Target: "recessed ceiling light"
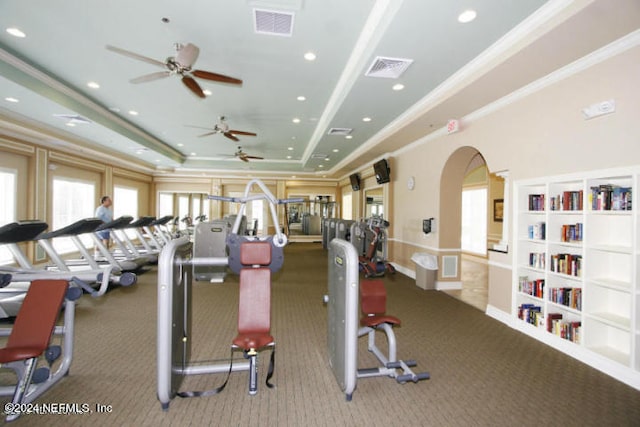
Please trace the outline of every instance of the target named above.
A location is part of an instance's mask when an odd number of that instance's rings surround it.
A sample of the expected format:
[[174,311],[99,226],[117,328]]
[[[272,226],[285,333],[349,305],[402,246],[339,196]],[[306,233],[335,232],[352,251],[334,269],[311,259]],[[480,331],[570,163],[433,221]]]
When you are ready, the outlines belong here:
[[212,94],[212,92],[210,90],[206,89],[202,91],[204,92],[203,93],[207,96],[211,96]]
[[292,136],[291,139],[294,140],[297,138],[294,136]]
[[288,147],[289,152],[290,151],[293,151],[294,149],[294,147]]
[[365,117],[361,120],[364,122],[370,122],[372,119],[369,117]]
[[13,28],[8,28],[7,27],[6,32],[15,37],[22,38],[26,37],[26,34],[18,28],[12,27]]
[[288,159],[291,159],[293,157],[289,155],[285,157]]
[[6,97],[5,100],[9,102],[16,103],[20,102],[19,101],[18,99],[11,97]]
[[298,96],[297,99],[299,101],[305,101],[306,99],[306,97],[304,96]]
[[68,123],[67,121],[66,126],[70,127],[74,127],[76,126],[75,123],[69,122]]
[[351,139],[354,137],[352,135],[348,135],[344,137],[347,139]]
[[87,86],[93,89],[97,89],[101,87],[100,86],[98,83],[92,81],[87,83]]
[[304,58],[308,61],[314,61],[316,58],[316,54],[312,52],[308,52],[304,54]]
[[476,11],[472,10],[467,10],[463,12],[458,16],[458,21],[461,23],[468,23],[472,21],[476,18],[477,14]]
[[191,152],[190,155],[191,156],[196,156],[196,153],[195,152]]
[[339,152],[339,149],[333,149],[332,151],[335,153]]
[[137,116],[139,113],[137,111],[131,110],[128,112],[130,115]]
[[110,107],[109,110],[113,112],[120,112],[120,109],[117,107]]
[[404,85],[399,83],[394,85],[393,84],[392,89],[395,91],[399,91],[404,89]]
[[178,147],[182,147],[185,145],[182,143],[178,143],[177,145]]
[[160,159],[156,159],[155,162],[158,163],[160,162]]
[[323,160],[327,161],[330,161],[330,158],[328,157]]
[[295,179],[296,177],[296,175],[293,175],[290,177]]
[[299,118],[295,118],[291,121],[293,121],[293,123],[300,123],[301,120]]
[[325,166],[323,164],[319,164],[318,166],[319,168],[323,168]]

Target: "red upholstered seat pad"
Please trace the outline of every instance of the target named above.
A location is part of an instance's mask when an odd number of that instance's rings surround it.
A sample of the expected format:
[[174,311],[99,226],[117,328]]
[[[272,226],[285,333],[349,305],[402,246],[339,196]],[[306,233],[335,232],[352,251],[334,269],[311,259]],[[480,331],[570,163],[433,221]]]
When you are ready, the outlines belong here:
[[7,363],[19,360],[22,360],[40,356],[43,351],[41,347],[16,347],[12,348],[6,348],[0,349],[0,363]]
[[377,326],[383,323],[388,323],[394,325],[400,325],[401,321],[396,316],[384,315],[366,316],[361,318],[360,322],[362,326],[366,326],[373,327]]

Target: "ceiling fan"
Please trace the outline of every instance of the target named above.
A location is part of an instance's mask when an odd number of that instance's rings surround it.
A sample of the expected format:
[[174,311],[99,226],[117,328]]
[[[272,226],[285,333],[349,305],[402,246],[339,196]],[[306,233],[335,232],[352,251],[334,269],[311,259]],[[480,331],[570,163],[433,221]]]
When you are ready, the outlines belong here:
[[261,157],[249,155],[247,153],[243,152],[242,147],[238,146],[238,151],[233,155],[236,157],[245,162],[249,162],[249,159],[263,159],[265,158]]
[[171,76],[177,74],[182,77],[182,82],[196,95],[202,98],[206,98],[204,92],[194,77],[212,81],[234,84],[242,84],[242,80],[220,74],[210,72],[201,70],[193,70],[192,67],[199,55],[199,48],[191,43],[184,44],[176,43],[175,46],[177,53],[174,57],[168,57],[164,62],[153,59],[113,46],[107,45],[106,48],[116,53],[136,59],[166,69],[165,71],[161,71],[141,76],[130,80],[131,83],[140,83],[147,82]]
[[219,123],[215,124],[213,128],[208,128],[196,126],[186,125],[190,127],[209,130],[209,132],[198,136],[203,137],[221,133],[226,137],[234,141],[238,142],[239,140],[235,135],[257,136],[256,133],[238,130],[229,129],[225,116],[219,116]]

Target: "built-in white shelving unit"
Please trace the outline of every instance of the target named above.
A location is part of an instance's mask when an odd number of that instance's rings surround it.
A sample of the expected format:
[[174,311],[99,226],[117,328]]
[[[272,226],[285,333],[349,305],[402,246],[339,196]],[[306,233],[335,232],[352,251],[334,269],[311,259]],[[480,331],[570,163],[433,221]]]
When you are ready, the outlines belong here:
[[639,389],[640,380],[640,288],[637,283],[640,239],[639,216],[633,197],[640,182],[640,167],[634,167],[519,181],[514,183],[515,216],[514,221],[513,316],[515,325],[518,329]]

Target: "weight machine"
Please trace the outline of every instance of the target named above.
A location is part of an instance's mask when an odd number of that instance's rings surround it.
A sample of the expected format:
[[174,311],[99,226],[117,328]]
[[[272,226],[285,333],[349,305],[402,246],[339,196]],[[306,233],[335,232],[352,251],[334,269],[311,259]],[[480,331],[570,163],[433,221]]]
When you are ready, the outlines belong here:
[[[265,383],[271,388],[269,380],[273,372],[275,342],[270,333],[270,306],[271,274],[281,268],[284,260],[283,249],[287,242],[287,237],[278,225],[276,205],[301,201],[301,199],[277,199],[259,179],[253,179],[247,184],[243,197],[209,196],[209,199],[242,204],[227,240],[228,256],[208,257],[194,257],[192,244],[186,236],[172,241],[162,249],[158,264],[157,372],[157,394],[163,410],[167,410],[171,401],[175,396],[184,397],[207,396],[219,393],[225,386],[231,372],[249,371],[249,394],[257,393],[257,353],[266,347],[272,350],[270,368]],[[227,266],[240,277],[238,324],[238,333],[231,343],[231,350],[241,350],[248,361],[209,363],[199,363],[191,360],[191,310],[193,266]],[[276,231],[275,235],[266,237],[244,236],[239,234],[246,203],[255,200],[267,200]],[[205,391],[179,391],[183,380],[187,375],[227,373],[227,380],[220,387]],[[253,185],[257,185],[263,193],[249,195]]]

